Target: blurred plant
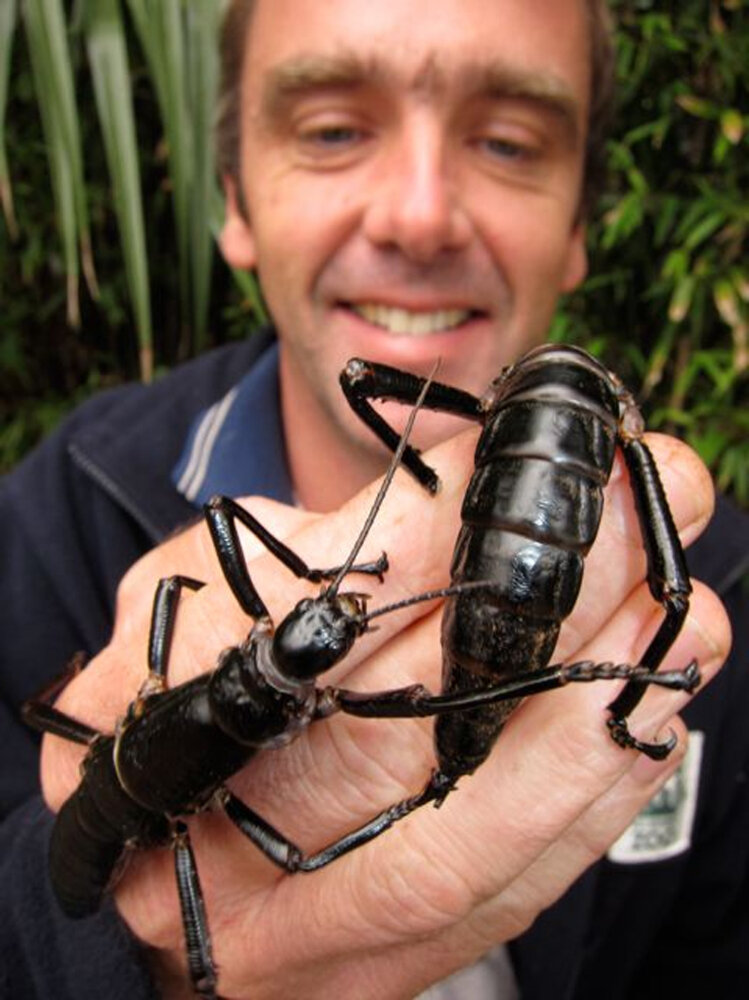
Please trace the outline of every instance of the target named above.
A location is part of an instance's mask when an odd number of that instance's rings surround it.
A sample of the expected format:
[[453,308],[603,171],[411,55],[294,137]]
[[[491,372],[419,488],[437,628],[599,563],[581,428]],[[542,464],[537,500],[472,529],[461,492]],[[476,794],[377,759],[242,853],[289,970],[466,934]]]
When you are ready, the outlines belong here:
[[[154,361],[150,280],[141,188],[143,180],[134,111],[130,36],[134,33],[158,104],[174,215],[184,355],[205,348],[213,250],[211,228],[220,205],[214,172],[213,147],[209,137],[217,87],[218,64],[216,39],[223,4],[217,0],[123,0],[78,0],[67,12],[62,0],[4,0],[0,8],[0,123],[5,120],[14,33],[18,21],[23,27],[42,127],[67,280],[67,319],[73,327],[80,325],[79,275],[83,272],[91,298],[99,298],[89,217],[90,196],[84,163],[81,114],[85,105],[80,99],[86,73],[91,77],[101,139],[105,152],[125,275],[139,345],[141,377],[151,379]],[[0,124],[0,194],[10,236],[17,237],[18,229],[13,204],[4,130]]]
[[265,316],[258,290],[250,274],[231,275],[218,261],[212,238],[221,226],[222,201],[214,175],[211,124],[217,86],[217,32],[224,0],[0,0],[0,298],[4,308],[0,331],[0,470],[9,468],[83,393],[137,375],[144,379],[224,338],[244,335]]
[[641,390],[650,426],[679,434],[696,448],[715,473],[719,487],[732,491],[743,504],[749,503],[749,413],[747,409],[747,368],[749,364],[749,197],[749,23],[746,0],[683,0],[679,4],[634,0],[612,0],[618,23],[619,100],[615,136],[609,147],[610,183],[589,231],[590,279],[565,303],[555,322],[554,337],[587,342]]

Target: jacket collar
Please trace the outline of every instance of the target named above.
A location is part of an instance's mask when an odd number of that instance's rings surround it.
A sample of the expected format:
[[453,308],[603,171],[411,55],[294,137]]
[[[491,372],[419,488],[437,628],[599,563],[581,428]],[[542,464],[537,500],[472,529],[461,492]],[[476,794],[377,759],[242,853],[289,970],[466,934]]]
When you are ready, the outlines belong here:
[[[267,330],[254,334],[245,341],[209,352],[186,364],[151,385],[126,385],[94,399],[85,421],[71,434],[68,449],[72,462],[107,494],[114,503],[130,515],[154,544],[183,524],[195,518],[197,507],[175,488],[171,476],[181,457],[192,426],[198,416],[237,385],[274,342],[273,331]],[[249,436],[263,435],[262,425],[248,427]],[[276,422],[280,435],[280,416]]]
[[286,454],[281,418],[278,370],[278,346],[275,342],[260,357],[258,361],[242,379],[194,420],[181,456],[172,473],[172,480],[178,492],[194,505],[203,505],[215,494],[237,497],[257,494],[287,503],[292,502],[292,489]]

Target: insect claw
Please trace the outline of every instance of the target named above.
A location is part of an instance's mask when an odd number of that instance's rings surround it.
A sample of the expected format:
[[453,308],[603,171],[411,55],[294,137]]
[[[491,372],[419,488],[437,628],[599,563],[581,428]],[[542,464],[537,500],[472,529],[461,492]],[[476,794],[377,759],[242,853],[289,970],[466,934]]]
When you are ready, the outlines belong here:
[[607,726],[614,741],[621,747],[625,749],[635,749],[651,759],[656,761],[665,760],[676,746],[677,742],[676,734],[671,730],[667,740],[657,743],[652,743],[640,741],[629,732],[625,720],[621,718],[610,718],[607,722]]
[[444,802],[448,795],[456,788],[457,782],[457,776],[451,776],[439,771],[435,771],[432,776],[422,795],[424,804],[432,799],[435,808],[439,808]]
[[375,572],[373,574],[377,576],[379,583],[384,584],[384,575],[389,569],[389,561],[386,552],[383,551],[381,555],[374,564],[373,568]]

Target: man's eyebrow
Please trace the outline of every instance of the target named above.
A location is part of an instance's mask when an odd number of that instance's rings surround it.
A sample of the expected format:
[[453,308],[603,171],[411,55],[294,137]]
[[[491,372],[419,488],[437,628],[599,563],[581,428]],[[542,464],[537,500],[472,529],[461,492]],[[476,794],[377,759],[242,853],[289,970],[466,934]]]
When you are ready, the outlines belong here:
[[263,84],[262,97],[262,108],[270,117],[296,96],[328,88],[352,89],[375,82],[381,75],[381,67],[373,60],[363,60],[358,56],[347,54],[329,56],[323,55],[298,56],[274,66],[269,72]]
[[579,100],[566,82],[552,73],[529,71],[500,63],[492,63],[481,66],[472,67],[463,73],[463,81],[466,91],[478,97],[484,96],[490,99],[513,99],[529,102],[551,113],[559,119],[572,142],[576,142],[584,128],[581,119],[582,110]]
[[[363,57],[358,53],[342,52],[331,55],[319,54],[295,56],[273,67],[264,81],[262,96],[262,109],[270,118],[295,97],[323,89],[353,89],[384,84],[397,78],[397,72],[375,56]],[[468,98],[513,99],[526,101],[554,114],[560,120],[572,143],[576,142],[583,129],[580,102],[569,85],[555,74],[526,69],[495,60],[457,70],[456,78],[459,91]],[[405,84],[408,89],[426,99],[446,89],[451,73],[440,58],[431,53]]]

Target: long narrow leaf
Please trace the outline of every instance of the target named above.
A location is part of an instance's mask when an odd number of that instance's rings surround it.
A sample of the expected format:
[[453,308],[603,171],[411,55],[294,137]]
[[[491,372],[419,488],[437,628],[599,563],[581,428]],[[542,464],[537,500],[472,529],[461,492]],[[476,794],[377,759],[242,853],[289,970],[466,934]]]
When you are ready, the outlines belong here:
[[148,382],[152,376],[153,361],[152,324],[144,221],[139,172],[137,141],[133,115],[130,80],[123,22],[119,0],[89,0],[86,6],[85,29],[87,49],[94,87],[97,106],[115,198],[115,204],[129,289],[134,311],[139,343],[141,377]]
[[[61,0],[25,0],[23,9],[33,71],[49,154],[56,162],[51,168],[52,175],[57,175],[55,198],[61,226],[68,226],[68,203],[72,201],[74,238],[80,249],[82,267],[92,295],[97,295],[97,284],[93,264],[79,125],[74,93],[73,74],[67,40],[67,33]],[[70,290],[77,289],[77,263],[74,267],[70,251],[71,233],[67,227],[62,234]],[[78,305],[69,301],[68,310],[72,319],[78,313]]]
[[67,317],[70,324],[76,327],[80,322],[78,295],[79,267],[78,242],[78,228],[75,207],[74,185],[69,154],[56,106],[55,85],[48,56],[43,23],[39,15],[38,5],[27,1],[24,21],[31,63],[46,146],[58,227],[62,244],[67,284]]
[[12,239],[16,240],[18,232],[13,203],[12,189],[8,167],[4,127],[7,103],[12,46],[17,18],[17,0],[4,0],[0,4],[0,199],[8,228]]
[[[188,322],[191,297],[190,288],[189,223],[190,191],[192,167],[192,147],[185,98],[185,62],[183,29],[180,0],[150,0],[151,21],[159,37],[165,101],[162,112],[167,141],[179,258],[178,262],[183,322]],[[187,344],[183,343],[183,351],[187,351]]]
[[190,222],[189,218],[192,169],[192,148],[186,102],[184,38],[181,0],[127,0],[148,64],[150,74],[154,81],[167,143],[176,232],[181,305],[184,320],[189,315],[191,298],[190,283],[191,279],[189,245]]
[[83,165],[82,147],[72,68],[67,40],[67,32],[62,0],[25,0],[27,14],[34,9],[39,25],[38,33],[44,46],[52,88],[50,95],[58,122],[58,127],[66,148],[68,157],[83,272],[92,295],[98,295],[98,287],[94,269]]
[[167,143],[179,262],[180,293],[183,315],[193,330],[193,351],[205,345],[213,248],[210,232],[210,210],[215,191],[212,121],[218,84],[218,32],[224,4],[221,0],[193,0],[189,4],[177,0],[126,0],[148,63],[158,100]]
[[155,89],[159,107],[163,109],[166,99],[166,93],[165,76],[159,48],[160,38],[155,31],[151,19],[150,0],[127,0],[127,5],[149,68],[149,77]]
[[214,147],[212,125],[218,87],[218,58],[217,43],[220,8],[216,0],[196,0],[187,7],[187,70],[188,106],[190,110],[193,172],[189,210],[190,216],[190,260],[194,338],[194,349],[203,350],[206,341],[212,258],[214,252],[210,226],[211,205],[216,187]]

